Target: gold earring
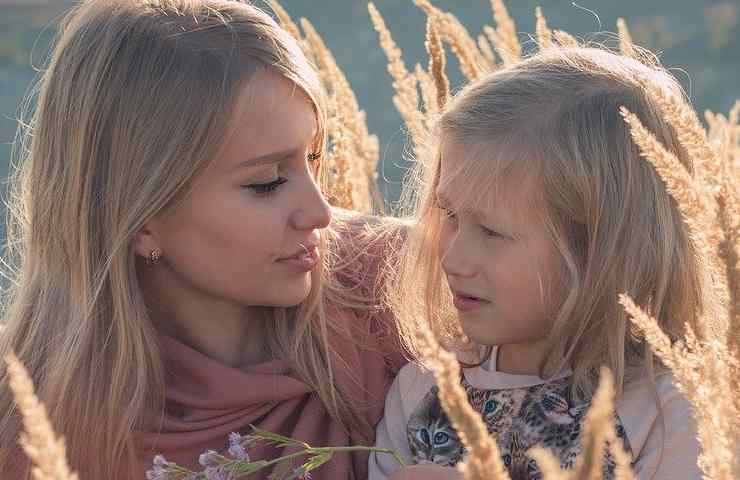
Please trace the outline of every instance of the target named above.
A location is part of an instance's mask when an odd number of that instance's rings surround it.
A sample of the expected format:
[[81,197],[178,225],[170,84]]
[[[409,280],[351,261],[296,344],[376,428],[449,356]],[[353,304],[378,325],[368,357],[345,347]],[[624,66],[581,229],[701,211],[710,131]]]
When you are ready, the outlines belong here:
[[149,267],[153,267],[158,264],[161,257],[161,253],[159,249],[153,249],[150,253],[149,257],[146,260],[146,262]]

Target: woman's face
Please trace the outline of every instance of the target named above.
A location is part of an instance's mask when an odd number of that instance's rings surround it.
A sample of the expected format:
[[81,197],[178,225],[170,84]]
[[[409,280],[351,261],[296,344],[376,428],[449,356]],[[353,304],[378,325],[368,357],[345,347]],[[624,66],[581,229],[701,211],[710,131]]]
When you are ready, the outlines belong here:
[[[192,189],[186,197],[147,225],[147,234],[161,252],[161,260],[151,271],[156,271],[157,283],[165,282],[168,290],[191,300],[199,298],[248,306],[293,306],[304,300],[311,289],[311,270],[318,265],[319,231],[330,223],[330,210],[315,181],[309,156],[313,151],[317,125],[312,101],[291,82],[274,72],[264,71],[254,77],[239,98],[230,126],[233,132],[218,155],[194,180]],[[139,241],[136,252],[144,256],[149,254],[146,241]]]

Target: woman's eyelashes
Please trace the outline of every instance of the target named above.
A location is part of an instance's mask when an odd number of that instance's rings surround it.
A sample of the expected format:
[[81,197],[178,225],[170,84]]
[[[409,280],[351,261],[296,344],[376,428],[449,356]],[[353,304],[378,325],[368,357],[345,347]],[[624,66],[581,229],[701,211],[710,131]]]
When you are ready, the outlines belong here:
[[259,195],[268,195],[274,192],[282,185],[286,183],[288,179],[283,177],[279,177],[275,180],[267,183],[254,183],[242,186],[246,188],[250,189]]
[[[266,196],[277,191],[280,186],[288,182],[287,178],[278,175],[275,180],[268,182],[257,182],[244,185],[241,187],[249,189],[261,196]],[[309,166],[313,175],[313,170],[317,168],[319,164],[321,156],[320,153],[310,153],[306,155],[305,160]],[[278,170],[282,168],[283,167],[279,167]]]

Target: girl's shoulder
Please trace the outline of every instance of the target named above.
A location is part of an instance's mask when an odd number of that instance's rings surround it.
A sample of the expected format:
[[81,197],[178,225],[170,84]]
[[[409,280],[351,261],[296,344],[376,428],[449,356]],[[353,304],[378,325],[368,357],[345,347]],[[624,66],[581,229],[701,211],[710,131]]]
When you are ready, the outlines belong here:
[[436,388],[436,383],[432,372],[416,361],[408,363],[401,368],[391,387],[390,395],[394,397],[395,401],[403,414],[404,425],[408,420],[410,415],[415,411],[432,389]]
[[640,478],[647,478],[655,472],[657,479],[670,478],[702,478],[697,463],[700,447],[697,438],[697,432],[690,402],[678,387],[674,377],[670,372],[657,373],[653,382],[648,378],[636,379],[625,385],[623,393],[616,402],[616,410],[632,450],[633,464]]
[[658,415],[658,409],[667,409],[667,414],[675,411],[690,412],[690,404],[688,400],[678,387],[675,378],[670,371],[657,372],[653,380],[645,376],[625,383],[623,393],[616,402],[617,409],[623,411],[627,417],[641,412],[645,415]]

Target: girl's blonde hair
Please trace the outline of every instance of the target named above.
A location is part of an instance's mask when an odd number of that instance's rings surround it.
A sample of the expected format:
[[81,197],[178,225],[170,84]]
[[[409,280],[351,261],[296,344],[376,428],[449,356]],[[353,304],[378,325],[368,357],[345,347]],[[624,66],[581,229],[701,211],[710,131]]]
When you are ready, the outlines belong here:
[[692,172],[692,164],[657,106],[641,86],[642,81],[654,82],[681,96],[679,84],[663,69],[598,48],[552,48],[514,65],[491,73],[467,86],[453,98],[437,122],[437,157],[421,159],[409,177],[412,184],[404,200],[418,223],[401,255],[402,261],[389,285],[388,298],[398,317],[405,345],[418,358],[420,353],[413,329],[431,327],[450,349],[471,347],[461,332],[440,267],[438,247],[441,215],[435,195],[440,184],[440,144],[449,140],[467,150],[464,158],[448,158],[450,183],[466,187],[455,191],[455,208],[473,207],[493,188],[512,174],[531,175],[538,187],[537,204],[560,261],[559,284],[543,289],[545,295],[557,292],[552,310],[548,352],[539,370],[544,379],[566,368],[573,368],[573,394],[577,399],[591,396],[598,382],[599,367],[606,364],[614,373],[619,393],[625,383],[643,374],[652,379],[654,359],[647,344],[635,331],[618,301],[618,294],[626,292],[659,321],[661,328],[674,340],[681,335],[687,322],[694,327],[703,304],[701,297],[702,266],[676,205],[653,168],[641,157],[618,108],[625,105]]
[[[0,345],[0,357],[13,350],[29,370],[57,431],[65,436],[72,466],[85,478],[117,478],[121,462],[134,461],[133,430],[157,428],[163,407],[164,379],[155,326],[151,323],[140,287],[131,240],[147,221],[182,197],[195,176],[229,136],[229,122],[238,94],[260,70],[271,69],[294,83],[314,104],[318,126],[316,150],[324,149],[325,127],[324,99],[319,80],[295,40],[266,13],[243,2],[228,0],[93,0],[82,3],[66,16],[40,84],[37,106],[20,145],[20,163],[12,184],[7,232],[8,260],[17,265],[7,294]],[[326,315],[324,305],[328,296],[339,302],[341,291],[327,274],[333,267],[327,264],[314,273],[310,295],[298,308],[265,308],[272,321],[269,341],[274,355],[286,359],[297,374],[314,388],[332,416],[365,439],[372,433],[358,404],[346,400],[348,392],[336,389],[331,359],[337,357],[327,338],[346,333]],[[11,460],[19,433],[19,420],[3,370],[0,394],[0,466]]]

